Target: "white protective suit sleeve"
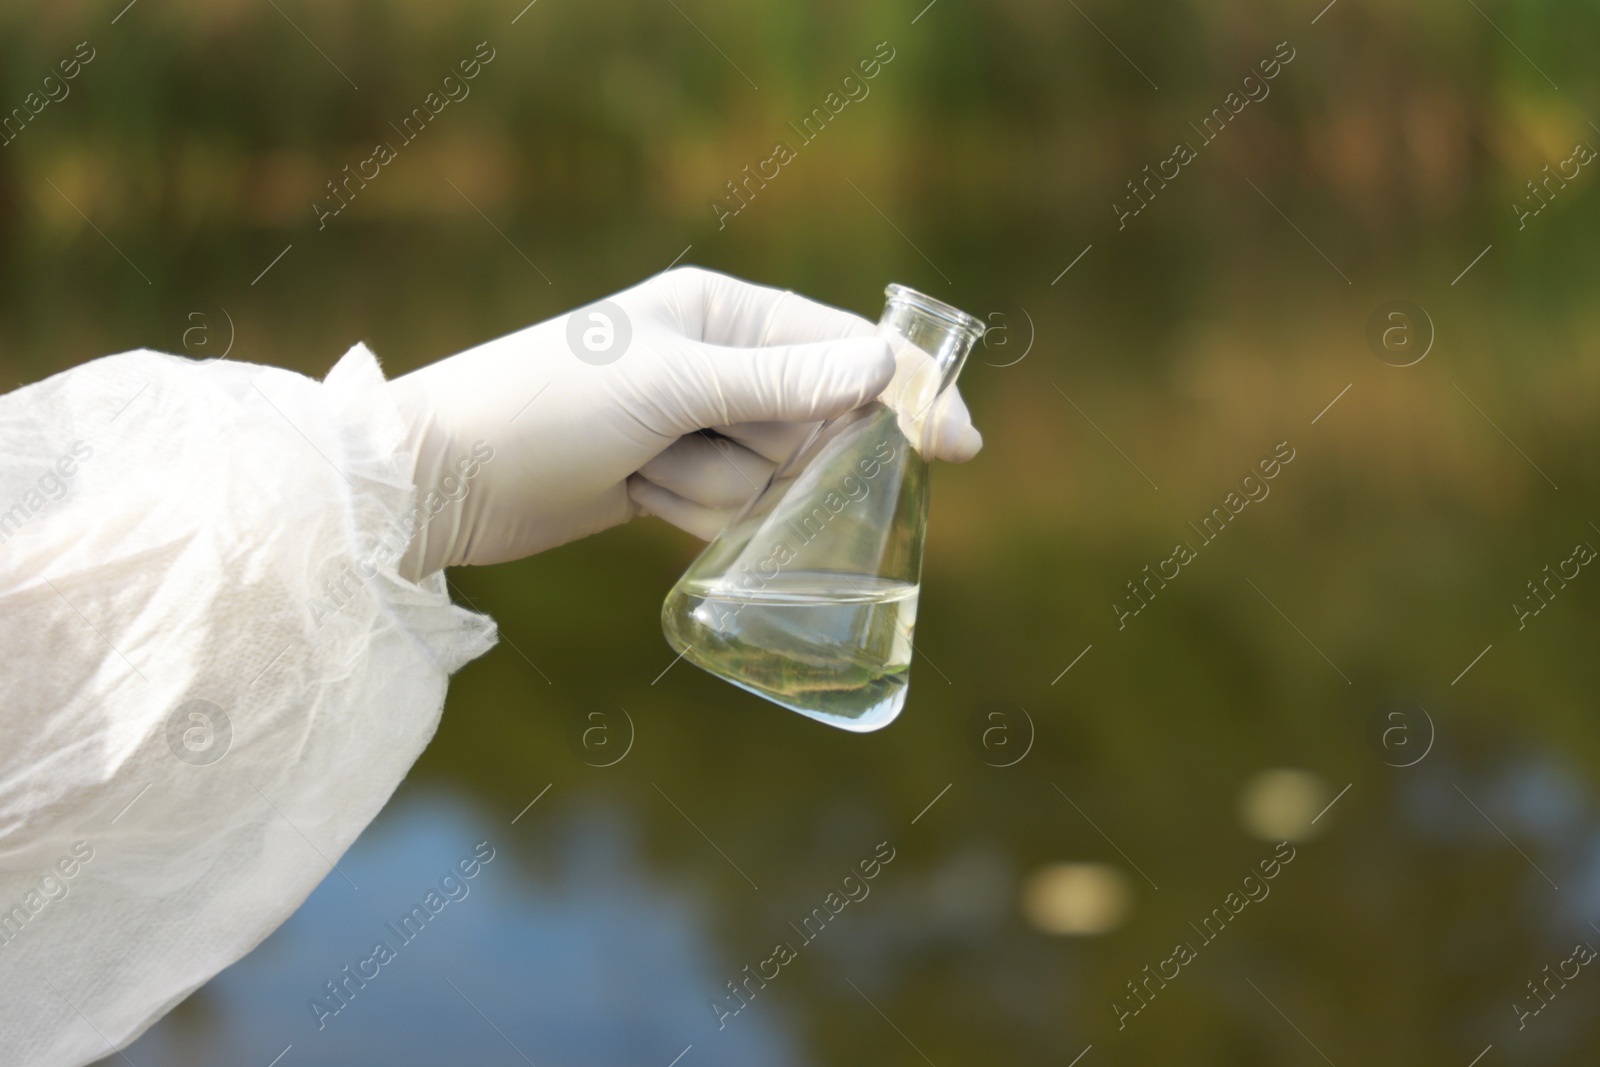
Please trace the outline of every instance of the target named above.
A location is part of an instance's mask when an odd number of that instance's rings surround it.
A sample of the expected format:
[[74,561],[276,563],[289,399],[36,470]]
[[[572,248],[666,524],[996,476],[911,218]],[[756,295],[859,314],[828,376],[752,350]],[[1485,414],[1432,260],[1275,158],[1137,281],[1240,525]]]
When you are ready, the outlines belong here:
[[358,345],[319,383],[283,370],[228,361],[201,363],[145,350],[103,358],[0,397],[0,877],[0,1059],[9,1067],[83,1065],[121,1048],[178,1001],[253,948],[297,908],[382,807],[436,730],[450,673],[494,645],[492,621],[450,604],[442,573],[411,583],[396,573],[415,499],[404,429],[372,353]]

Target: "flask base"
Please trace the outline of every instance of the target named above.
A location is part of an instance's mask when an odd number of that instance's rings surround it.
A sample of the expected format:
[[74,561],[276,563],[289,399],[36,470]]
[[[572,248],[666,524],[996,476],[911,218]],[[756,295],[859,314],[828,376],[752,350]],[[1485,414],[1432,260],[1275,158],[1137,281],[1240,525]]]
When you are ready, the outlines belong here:
[[886,726],[900,713],[906,699],[919,585],[872,576],[825,572],[783,573],[756,590],[733,587],[724,580],[680,582],[663,606],[664,632],[674,649],[703,669],[731,683],[799,714],[854,732],[870,732]]

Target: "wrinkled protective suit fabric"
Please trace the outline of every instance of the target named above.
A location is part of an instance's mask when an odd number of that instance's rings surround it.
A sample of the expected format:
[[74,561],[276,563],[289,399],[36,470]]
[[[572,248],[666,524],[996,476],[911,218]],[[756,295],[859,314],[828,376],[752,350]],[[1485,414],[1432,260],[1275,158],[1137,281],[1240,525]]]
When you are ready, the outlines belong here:
[[496,643],[493,621],[452,605],[441,572],[414,584],[398,577],[396,520],[413,512],[416,497],[402,425],[373,354],[358,344],[321,383],[281,369],[139,351],[103,358],[0,397],[0,943],[0,1062],[17,1067],[83,1065],[120,1049],[192,991],[257,945],[301,904],[383,806],[436,730],[449,674]]

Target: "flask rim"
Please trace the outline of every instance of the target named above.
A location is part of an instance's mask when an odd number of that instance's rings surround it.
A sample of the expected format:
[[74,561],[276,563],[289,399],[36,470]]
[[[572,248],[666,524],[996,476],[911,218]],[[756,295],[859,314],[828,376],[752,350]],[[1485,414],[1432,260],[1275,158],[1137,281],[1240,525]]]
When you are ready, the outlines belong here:
[[899,283],[890,283],[885,290],[885,297],[891,306],[903,306],[927,315],[970,335],[973,342],[982,338],[987,328],[983,321],[972,315],[944,302]]

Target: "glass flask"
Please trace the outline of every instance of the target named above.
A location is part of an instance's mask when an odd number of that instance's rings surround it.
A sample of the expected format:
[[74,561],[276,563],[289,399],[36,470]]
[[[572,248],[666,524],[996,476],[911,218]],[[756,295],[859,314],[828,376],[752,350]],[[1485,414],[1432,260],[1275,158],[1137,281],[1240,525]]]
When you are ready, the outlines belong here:
[[909,389],[895,388],[897,410],[878,400],[822,424],[687,570],[663,603],[663,630],[673,648],[702,669],[786,708],[845,730],[865,732],[883,728],[897,716],[906,700],[929,503],[929,466],[908,438],[938,396],[951,386],[985,327],[976,317],[903,286],[890,284],[879,330],[899,355],[909,346],[923,353]]

